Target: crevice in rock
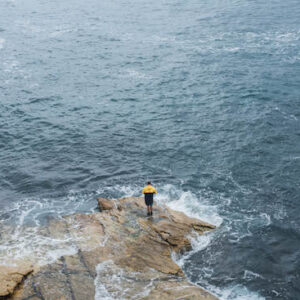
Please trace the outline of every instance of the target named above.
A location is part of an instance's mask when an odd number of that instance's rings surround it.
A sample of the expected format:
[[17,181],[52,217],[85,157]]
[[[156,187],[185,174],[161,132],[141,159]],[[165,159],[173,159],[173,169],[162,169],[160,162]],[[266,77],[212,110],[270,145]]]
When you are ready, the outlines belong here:
[[104,235],[106,235],[106,230],[104,224],[98,220],[97,220],[100,225],[101,225]]
[[39,287],[37,287],[36,283],[34,279],[35,279],[35,276],[33,276],[33,278],[32,287],[34,291],[36,296],[40,298],[41,300],[45,300],[45,298],[43,296]]
[[94,277],[87,264],[86,263],[85,259],[81,250],[82,249],[78,249],[78,256],[80,261],[87,271],[90,277],[94,278]]
[[61,260],[63,264],[62,273],[66,276],[67,282],[68,287],[71,295],[71,299],[74,300],[75,300],[75,298],[74,291],[73,291],[71,282],[69,276],[67,269],[66,261],[65,260],[64,256],[62,256],[60,260]]
[[200,231],[206,231],[210,230],[215,229],[215,227],[211,225],[204,225],[192,224],[192,226],[195,230]]
[[[168,243],[172,248],[178,246],[178,244],[173,243],[169,241],[170,233],[163,231],[158,231],[155,229],[156,232],[162,240]],[[164,233],[168,235],[168,238],[164,238],[162,234],[163,233]]]
[[17,274],[23,276],[22,280],[16,285],[14,289],[9,295],[1,296],[0,297],[1,300],[4,299],[11,299],[11,298],[18,289],[22,286],[24,282],[27,278],[27,277],[33,273],[33,270],[32,270],[26,274],[21,273],[17,272],[9,273],[12,274]]

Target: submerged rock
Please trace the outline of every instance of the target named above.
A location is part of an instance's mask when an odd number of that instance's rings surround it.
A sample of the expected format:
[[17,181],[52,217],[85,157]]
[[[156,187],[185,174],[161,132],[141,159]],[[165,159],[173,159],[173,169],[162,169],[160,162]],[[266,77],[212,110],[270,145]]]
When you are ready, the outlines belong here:
[[[171,258],[171,252],[182,252],[191,249],[190,236],[201,234],[215,228],[214,226],[193,218],[189,218],[184,214],[163,206],[154,206],[153,217],[145,217],[146,211],[142,198],[130,197],[114,200],[99,198],[98,202],[101,212],[90,214],[76,214],[52,221],[47,228],[48,236],[58,239],[67,236],[75,240],[76,246],[74,254],[61,256],[56,262],[42,266],[35,264],[33,274],[28,275],[23,284],[19,285],[27,274],[31,272],[32,268],[27,270],[9,290],[5,295],[13,294],[11,299],[98,299],[203,299],[212,300],[217,298],[200,288],[188,282],[179,266]],[[2,275],[9,276],[8,270],[1,272]]]

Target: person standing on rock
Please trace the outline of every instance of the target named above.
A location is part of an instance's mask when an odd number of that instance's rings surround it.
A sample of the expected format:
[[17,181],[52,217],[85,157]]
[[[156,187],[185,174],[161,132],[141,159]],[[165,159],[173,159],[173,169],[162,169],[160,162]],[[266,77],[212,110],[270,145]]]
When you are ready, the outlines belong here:
[[147,207],[147,216],[148,216],[152,215],[153,197],[154,192],[156,195],[157,193],[156,189],[152,186],[150,180],[149,182],[148,180],[147,185],[142,191],[145,197],[145,203]]

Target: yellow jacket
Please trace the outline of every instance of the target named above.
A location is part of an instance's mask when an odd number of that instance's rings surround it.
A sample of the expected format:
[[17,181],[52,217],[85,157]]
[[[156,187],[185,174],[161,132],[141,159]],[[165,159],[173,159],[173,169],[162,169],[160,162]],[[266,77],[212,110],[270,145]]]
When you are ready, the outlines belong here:
[[147,185],[142,191],[143,194],[149,193],[153,193],[157,194],[157,193],[156,189],[152,186],[151,185]]

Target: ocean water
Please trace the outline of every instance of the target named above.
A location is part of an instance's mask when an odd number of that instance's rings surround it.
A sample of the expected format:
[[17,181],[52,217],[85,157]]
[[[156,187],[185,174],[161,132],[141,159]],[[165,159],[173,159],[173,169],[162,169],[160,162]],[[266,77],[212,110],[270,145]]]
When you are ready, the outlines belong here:
[[[89,0],[84,1],[0,0],[0,220],[1,224],[0,261],[5,264],[11,259],[33,255],[45,263],[76,250],[71,240],[45,241],[44,237],[37,235],[36,227],[47,224],[49,220],[77,212],[89,213],[96,210],[96,196],[116,197],[140,194],[146,180],[151,179],[158,190],[157,201],[219,226],[219,230],[192,241],[195,250],[181,257],[174,257],[191,281],[218,295],[222,299],[300,299],[300,8],[299,0],[210,0],[165,0],[161,1]],[[96,295],[101,298],[101,288]]]

